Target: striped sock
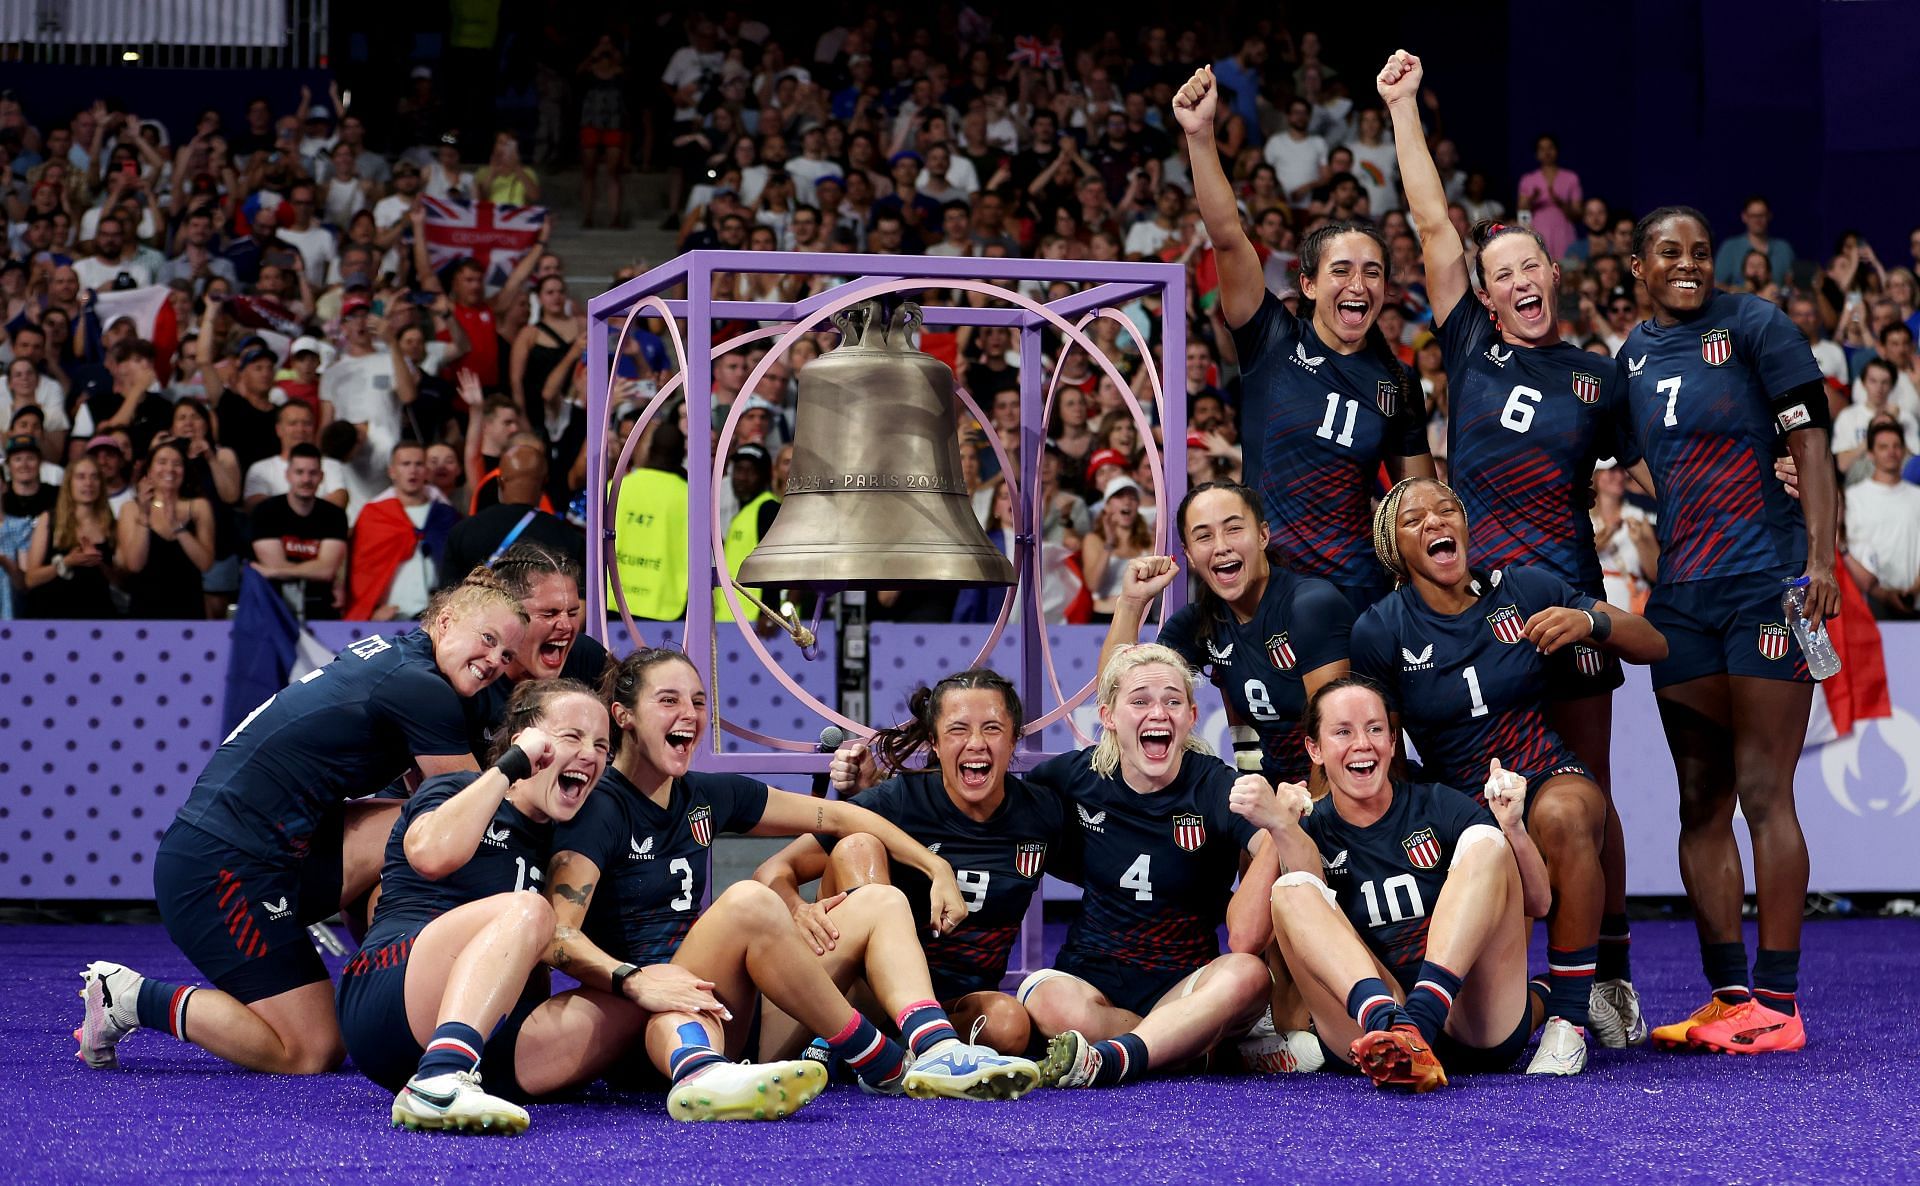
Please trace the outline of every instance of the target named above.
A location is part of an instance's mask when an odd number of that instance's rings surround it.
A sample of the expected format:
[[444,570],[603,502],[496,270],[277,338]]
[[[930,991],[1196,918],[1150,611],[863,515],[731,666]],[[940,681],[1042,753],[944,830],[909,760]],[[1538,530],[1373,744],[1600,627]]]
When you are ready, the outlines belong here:
[[1130,1032],[1112,1039],[1091,1043],[1102,1059],[1092,1081],[1092,1086],[1117,1086],[1132,1076],[1144,1074],[1149,1067],[1149,1052],[1144,1040]]
[[690,1022],[677,1026],[676,1033],[679,1043],[669,1056],[670,1081],[677,1084],[711,1066],[724,1063],[726,1059],[722,1053],[712,1047],[712,1037],[702,1024]]
[[1432,1043],[1440,1035],[1463,979],[1445,967],[1429,959],[1422,965],[1417,982],[1409,993],[1405,1009],[1428,1042]]
[[1385,982],[1375,976],[1359,980],[1348,994],[1346,1003],[1349,1014],[1354,1017],[1364,1033],[1388,1029],[1396,1024],[1411,1023],[1411,1019],[1400,1006]]
[[1603,914],[1600,931],[1596,977],[1600,981],[1631,980],[1630,953],[1631,938],[1629,921],[1624,913],[1614,914]]
[[140,1026],[166,1032],[177,1038],[186,1040],[185,1020],[188,1001],[198,989],[190,986],[144,978],[140,982],[135,1004],[136,1015]]
[[484,1047],[484,1040],[475,1027],[456,1021],[447,1021],[437,1026],[417,1067],[415,1078],[425,1080],[447,1073],[472,1071],[478,1066]]
[[883,1086],[903,1074],[906,1068],[906,1055],[899,1045],[888,1038],[856,1010],[840,1033],[825,1037],[832,1055],[840,1059],[857,1075],[870,1086]]
[[1748,987],[1746,954],[1743,940],[1724,943],[1703,943],[1701,948],[1703,969],[1714,996],[1726,1004],[1737,1004],[1752,998]]
[[1576,1026],[1584,1028],[1589,1024],[1589,1009],[1597,959],[1597,946],[1589,946],[1577,949],[1562,949],[1549,946],[1549,997],[1547,1005],[1547,1015],[1560,1017]]
[[1757,953],[1753,969],[1753,994],[1762,1005],[1788,1015],[1797,1014],[1797,979],[1800,953],[1799,949],[1773,950],[1761,948]]
[[958,1041],[957,1032],[946,1012],[936,1001],[927,1000],[906,1005],[896,1016],[898,1030],[916,1057],[924,1055],[937,1045],[949,1041]]

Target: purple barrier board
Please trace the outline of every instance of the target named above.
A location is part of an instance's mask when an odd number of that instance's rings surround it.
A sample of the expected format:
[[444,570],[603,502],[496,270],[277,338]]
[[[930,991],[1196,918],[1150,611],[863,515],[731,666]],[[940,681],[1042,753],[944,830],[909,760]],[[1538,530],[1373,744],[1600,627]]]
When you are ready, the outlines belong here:
[[[71,899],[143,899],[151,896],[150,856],[221,737],[221,713],[232,626],[225,622],[14,622],[0,623],[0,809],[0,900]],[[738,638],[738,626],[720,626],[716,654],[694,660],[710,683],[717,664],[722,688],[715,702],[721,715],[772,736],[817,739],[820,726],[810,710],[786,693]],[[830,624],[822,623],[820,659],[806,664],[783,638],[767,645],[776,656],[794,654],[794,676],[811,694],[831,704],[835,685],[836,641]],[[313,623],[313,635],[334,651],[391,627],[380,623]],[[678,645],[678,624],[645,623],[647,643]],[[805,790],[806,778],[769,778],[769,782]],[[726,750],[759,748],[723,734]],[[621,631],[615,653],[633,649]]]
[[[220,737],[219,721],[231,628],[227,623],[0,622],[0,737],[0,899],[147,898],[153,849]],[[1809,750],[1797,767],[1797,802],[1812,854],[1813,887],[1826,891],[1912,890],[1920,881],[1920,719],[1920,623],[1883,626],[1896,712],[1890,719],[1859,723],[1849,737]],[[1630,887],[1635,894],[1682,893],[1674,855],[1677,827],[1674,775],[1644,669],[1632,669],[1615,700],[1614,778],[1629,845]],[[874,624],[871,697],[876,725],[897,722],[914,687],[971,662],[989,631],[983,626]],[[779,686],[730,626],[723,627],[717,653],[697,661],[710,683],[718,671],[717,707],[724,716],[758,732],[799,741],[818,736],[819,718]],[[1069,696],[1090,678],[1103,634],[1096,627],[1056,627],[1047,632],[1060,682]],[[826,630],[820,660],[804,663],[783,639],[769,645],[811,695],[833,704],[835,638]],[[1214,693],[1202,691],[1200,732],[1217,750],[1226,748],[1226,719]],[[324,623],[313,629],[322,642],[336,649],[381,628],[370,623]],[[1063,723],[1041,737],[1049,752],[1085,744]],[[1013,671],[1015,643],[1005,638],[986,661]],[[648,643],[676,643],[677,626],[648,624]],[[1072,716],[1086,736],[1095,733],[1097,714],[1085,703]],[[1058,704],[1049,688],[1028,711],[1035,717]],[[722,736],[730,753],[758,748],[731,736]],[[768,780],[804,790],[804,777]],[[617,636],[617,654],[631,645]]]

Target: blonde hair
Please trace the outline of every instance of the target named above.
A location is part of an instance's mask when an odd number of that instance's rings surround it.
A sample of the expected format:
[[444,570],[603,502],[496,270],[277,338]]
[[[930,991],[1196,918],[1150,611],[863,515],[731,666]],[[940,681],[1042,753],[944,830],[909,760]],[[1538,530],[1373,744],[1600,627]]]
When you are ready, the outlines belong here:
[[439,619],[444,614],[457,619],[498,607],[509,609],[524,627],[530,620],[526,610],[501,579],[484,565],[473,569],[459,585],[449,587],[434,594],[422,615],[423,628],[436,639]]
[[[1396,586],[1407,579],[1407,570],[1404,558],[1400,552],[1397,536],[1397,521],[1406,492],[1413,486],[1424,483],[1438,487],[1448,497],[1460,502],[1458,496],[1450,486],[1437,478],[1416,476],[1403,479],[1394,485],[1383,498],[1375,511],[1372,528],[1372,540],[1377,559],[1395,577]],[[1467,539],[1457,541],[1463,552],[1467,549]],[[1465,503],[1461,503],[1461,517],[1466,520]]]
[[[1182,677],[1190,703],[1197,696],[1198,676],[1179,653],[1164,645],[1152,643],[1123,647],[1100,673],[1097,692],[1100,705],[1111,708],[1116,701],[1119,688],[1126,675],[1142,667],[1158,664],[1170,667]],[[1119,739],[1112,730],[1104,728],[1091,757],[1092,770],[1104,777],[1113,777],[1120,765]],[[1210,755],[1211,749],[1195,732],[1189,732],[1182,751]]]
[[[98,465],[91,457],[84,455],[69,467],[67,477],[60,489],[50,524],[51,530],[49,543],[51,554],[63,554],[80,546],[79,513],[84,510],[106,525],[111,539],[114,518],[104,479],[99,476]],[[71,471],[83,464],[93,466],[99,483],[99,493],[91,503],[82,503],[75,494]]]

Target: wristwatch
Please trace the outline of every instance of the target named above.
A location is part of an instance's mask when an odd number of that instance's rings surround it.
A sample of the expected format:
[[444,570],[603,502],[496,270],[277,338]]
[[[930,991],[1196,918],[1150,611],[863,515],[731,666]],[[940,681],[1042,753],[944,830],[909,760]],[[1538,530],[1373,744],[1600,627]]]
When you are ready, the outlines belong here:
[[623,995],[623,985],[626,979],[638,971],[640,966],[630,962],[623,962],[616,967],[611,974],[611,991],[616,995]]

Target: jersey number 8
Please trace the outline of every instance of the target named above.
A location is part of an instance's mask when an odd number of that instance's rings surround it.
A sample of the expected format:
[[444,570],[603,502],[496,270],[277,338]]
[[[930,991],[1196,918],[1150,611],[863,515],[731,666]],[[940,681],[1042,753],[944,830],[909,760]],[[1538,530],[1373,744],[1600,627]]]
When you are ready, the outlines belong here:
[[987,896],[990,871],[955,870],[955,878],[962,892],[968,912],[977,912],[983,908]]

